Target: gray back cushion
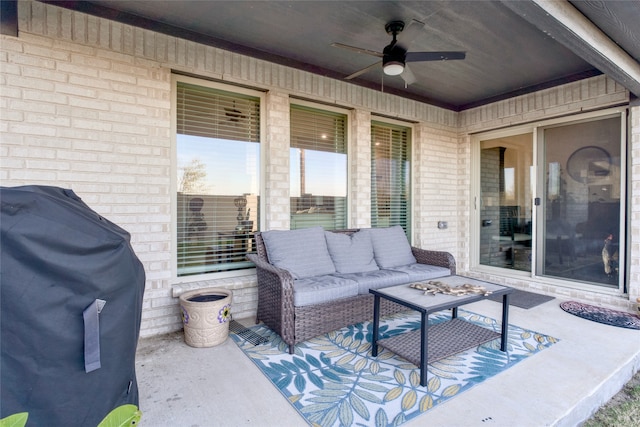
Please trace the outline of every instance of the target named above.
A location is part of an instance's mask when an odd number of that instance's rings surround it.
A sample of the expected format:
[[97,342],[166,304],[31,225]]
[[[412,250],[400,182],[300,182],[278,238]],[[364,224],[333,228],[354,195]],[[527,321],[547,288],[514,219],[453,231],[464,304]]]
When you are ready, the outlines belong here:
[[379,269],[375,261],[371,237],[369,233],[357,232],[350,235],[326,231],[325,235],[329,252],[338,273],[354,273],[374,271]]
[[323,227],[313,227],[296,230],[276,230],[266,231],[261,233],[270,263],[280,268],[288,270],[295,279],[335,273],[335,268],[328,251]]
[[363,230],[370,233],[374,251],[374,256],[377,263],[380,268],[388,268],[412,264],[417,262],[412,252],[406,234],[400,225],[387,228],[374,228]]

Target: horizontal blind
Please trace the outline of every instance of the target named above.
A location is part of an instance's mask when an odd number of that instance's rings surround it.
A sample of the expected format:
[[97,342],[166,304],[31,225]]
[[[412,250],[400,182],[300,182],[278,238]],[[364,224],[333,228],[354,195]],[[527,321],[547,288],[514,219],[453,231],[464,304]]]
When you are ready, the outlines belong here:
[[[178,276],[182,276],[242,269],[254,266],[246,258],[246,253],[254,251],[253,233],[258,230],[259,218],[259,195],[251,192],[251,188],[259,188],[251,178],[259,177],[260,107],[259,98],[232,93],[195,85],[177,82],[177,156],[187,164],[179,164],[177,202],[177,266]],[[228,190],[233,185],[234,191]]]
[[251,142],[259,142],[260,134],[260,107],[258,98],[222,91],[216,89],[188,84],[179,81],[177,89],[177,132],[181,134]]
[[409,235],[410,219],[410,163],[409,159],[410,147],[410,128],[374,122],[371,129],[372,145],[372,165],[371,169],[372,187],[372,227],[386,227],[400,225]]
[[346,130],[347,121],[345,114],[323,111],[300,106],[291,105],[291,147],[303,149],[341,153],[346,154],[347,141]]
[[290,144],[292,152],[291,178],[292,193],[297,195],[291,197],[291,229],[321,226],[327,229],[335,229],[346,228],[347,208],[346,190],[347,144],[347,115],[303,106],[291,105]]

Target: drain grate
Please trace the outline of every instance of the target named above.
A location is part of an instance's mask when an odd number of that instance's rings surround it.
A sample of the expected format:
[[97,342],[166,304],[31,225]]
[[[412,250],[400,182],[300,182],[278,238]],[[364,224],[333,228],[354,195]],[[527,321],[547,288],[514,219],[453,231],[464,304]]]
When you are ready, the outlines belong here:
[[230,331],[234,333],[248,342],[256,345],[268,342],[268,338],[262,336],[245,327],[235,320],[231,320],[229,327]]

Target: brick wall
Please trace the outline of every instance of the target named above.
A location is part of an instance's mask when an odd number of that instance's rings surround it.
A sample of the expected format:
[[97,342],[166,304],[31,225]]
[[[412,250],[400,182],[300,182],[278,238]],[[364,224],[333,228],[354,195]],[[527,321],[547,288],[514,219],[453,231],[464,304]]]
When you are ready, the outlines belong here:
[[[352,182],[351,221],[353,226],[363,227],[370,224],[370,112],[428,123],[438,129],[450,129],[456,125],[457,115],[449,111],[288,68],[142,29],[86,15],[39,2],[19,1],[19,38],[2,36],[1,60],[2,72],[2,137],[0,177],[5,185],[43,184],[71,188],[92,208],[131,233],[134,250],[143,263],[147,276],[141,335],[146,336],[178,330],[181,324],[178,296],[182,291],[204,287],[226,287],[234,290],[233,314],[239,318],[254,316],[256,304],[255,275],[205,280],[177,279],[172,274],[172,188],[171,82],[172,70],[230,83],[246,85],[266,92],[264,103],[265,197],[264,225],[266,229],[289,229],[289,105],[291,96],[317,100],[352,109]],[[454,243],[446,250],[456,250]]]
[[[441,250],[446,247],[448,251],[455,253],[458,260],[457,246],[459,227],[456,219],[460,213],[459,200],[463,191],[457,178],[459,173],[457,159],[458,139],[456,130],[444,129],[435,129],[431,126],[419,125],[415,127],[413,142],[413,186],[412,190],[415,245],[426,249]],[[447,229],[437,229],[437,221],[445,221],[449,224]]]
[[[603,76],[467,111],[460,114],[405,99],[187,41],[38,2],[24,0],[19,2],[19,38],[3,36],[0,41],[2,131],[0,178],[5,186],[40,184],[71,188],[92,208],[131,233],[133,247],[143,263],[147,276],[141,336],[149,336],[181,329],[178,295],[189,288],[224,287],[234,290],[234,317],[253,317],[256,303],[255,274],[206,280],[176,279],[172,272],[172,199],[175,188],[172,182],[171,85],[172,70],[232,84],[242,84],[266,92],[264,107],[265,192],[264,228],[273,229],[289,228],[289,104],[291,96],[324,102],[351,109],[351,226],[364,227],[370,224],[370,122],[373,113],[418,123],[413,128],[413,162],[414,244],[451,252],[457,257],[460,272],[468,268],[469,250],[470,133],[627,101],[627,91]],[[637,185],[633,187],[632,277],[638,280],[640,204]],[[640,183],[640,127],[637,106],[633,114],[633,182]],[[438,230],[437,220],[447,220],[449,229]],[[553,292],[553,288],[540,283],[540,289]]]
[[351,122],[351,147],[349,153],[351,161],[349,175],[351,180],[349,197],[350,197],[351,226],[355,228],[366,228],[371,226],[371,150],[371,116],[370,112],[361,110],[355,110],[350,118]]
[[264,215],[266,219],[265,229],[289,229],[290,218],[289,165],[290,153],[289,155],[290,114],[288,93],[273,91],[267,96],[265,108],[267,112],[266,125],[266,142],[265,147],[267,151],[266,158],[266,190],[265,197],[268,202],[268,207]]

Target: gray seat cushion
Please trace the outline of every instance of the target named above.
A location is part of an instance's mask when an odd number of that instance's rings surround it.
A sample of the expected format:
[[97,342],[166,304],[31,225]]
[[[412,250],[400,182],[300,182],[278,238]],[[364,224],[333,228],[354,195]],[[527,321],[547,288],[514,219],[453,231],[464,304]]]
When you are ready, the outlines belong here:
[[351,280],[357,282],[359,294],[368,294],[370,289],[377,289],[385,287],[397,285],[410,282],[409,275],[400,271],[386,270],[376,270],[378,271],[363,272],[359,273],[341,274],[337,273],[333,275],[339,277]]
[[359,232],[366,232],[370,234],[373,246],[375,259],[378,266],[382,269],[412,264],[417,262],[412,252],[406,234],[400,225],[387,228],[374,228],[362,230]]
[[326,231],[325,236],[329,252],[338,273],[352,273],[374,271],[379,269],[374,258],[374,253],[370,233],[357,232],[350,235]]
[[357,296],[358,292],[358,284],[354,281],[330,275],[325,275],[294,280],[294,290],[294,307],[306,306],[318,304],[342,298]]
[[409,281],[414,282],[428,280],[448,276],[452,273],[449,268],[442,267],[424,264],[415,263],[407,265],[395,267],[388,269],[390,270],[404,273],[408,275]]
[[270,263],[276,266],[288,270],[295,279],[331,274],[336,271],[328,251],[323,227],[312,227],[298,230],[277,230],[265,231],[261,233]]

